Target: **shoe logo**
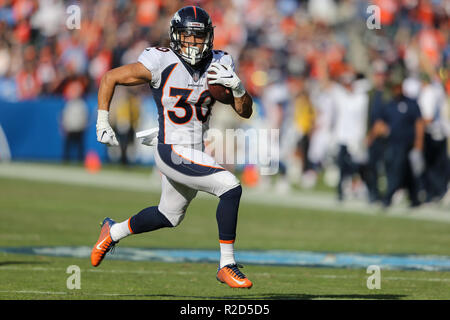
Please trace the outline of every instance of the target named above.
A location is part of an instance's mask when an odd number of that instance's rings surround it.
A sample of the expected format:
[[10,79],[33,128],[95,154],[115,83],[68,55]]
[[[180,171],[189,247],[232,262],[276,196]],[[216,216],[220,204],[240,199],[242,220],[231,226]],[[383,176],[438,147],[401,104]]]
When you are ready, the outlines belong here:
[[234,278],[232,278],[236,283],[240,285],[244,285],[245,281],[240,281]]
[[107,241],[107,237],[106,237],[95,247],[99,250],[102,250],[102,248],[100,247],[103,243],[106,239]]

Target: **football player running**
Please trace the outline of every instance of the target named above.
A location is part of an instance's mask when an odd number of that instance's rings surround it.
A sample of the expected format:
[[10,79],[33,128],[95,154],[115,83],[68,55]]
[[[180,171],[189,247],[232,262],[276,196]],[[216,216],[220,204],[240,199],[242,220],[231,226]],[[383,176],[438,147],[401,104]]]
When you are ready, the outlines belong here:
[[209,14],[199,7],[189,6],[178,10],[170,21],[170,48],[154,47],[146,48],[138,58],[138,62],[113,69],[107,72],[102,79],[98,95],[97,141],[111,146],[119,145],[115,134],[108,121],[109,106],[117,85],[133,86],[149,83],[158,109],[158,141],[155,152],[155,163],[162,175],[162,191],[159,205],[146,208],[122,222],[117,223],[109,217],[104,219],[98,240],[91,251],[91,262],[94,267],[99,265],[107,253],[122,239],[130,235],[153,231],[161,228],[177,226],[183,219],[189,204],[199,191],[205,191],[220,198],[216,213],[220,251],[220,260],[216,278],[221,282],[237,288],[250,288],[253,284],[240,270],[241,266],[236,263],[234,255],[234,246],[239,205],[242,191],[239,180],[231,173],[218,164],[213,158],[204,152],[203,134],[207,128],[212,106],[215,101],[208,90],[208,84],[219,84],[231,89],[234,97],[233,108],[242,118],[249,118],[252,113],[252,98],[246,91],[235,71],[232,57],[225,52],[213,49],[214,30]]

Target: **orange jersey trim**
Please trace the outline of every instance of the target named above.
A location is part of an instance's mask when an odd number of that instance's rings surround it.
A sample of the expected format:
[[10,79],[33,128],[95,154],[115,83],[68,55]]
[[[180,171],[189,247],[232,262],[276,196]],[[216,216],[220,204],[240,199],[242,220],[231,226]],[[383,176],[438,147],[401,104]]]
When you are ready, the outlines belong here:
[[224,170],[224,168],[220,167],[209,166],[204,164],[198,163],[190,159],[185,157],[182,155],[178,153],[174,150],[173,145],[171,145],[172,152],[173,152],[180,157],[184,159],[193,163],[194,164],[199,165],[204,167],[208,167],[211,168]]

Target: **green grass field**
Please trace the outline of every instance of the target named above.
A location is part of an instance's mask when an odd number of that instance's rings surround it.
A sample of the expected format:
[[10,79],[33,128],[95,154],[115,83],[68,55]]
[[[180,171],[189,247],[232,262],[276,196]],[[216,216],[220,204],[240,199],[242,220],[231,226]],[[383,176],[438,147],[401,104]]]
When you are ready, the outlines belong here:
[[[230,289],[215,279],[217,263],[175,263],[119,261],[106,258],[98,269],[91,267],[89,259],[37,256],[0,253],[0,299],[178,299],[420,299],[450,299],[450,272],[382,270],[381,290],[369,290],[366,285],[368,275],[365,269],[349,269],[246,265],[243,271],[255,284],[251,290]],[[271,249],[328,252],[351,252],[381,254],[430,254],[450,256],[450,224],[389,217],[382,215],[339,214],[332,212],[283,208],[265,205],[251,205],[242,201],[237,232],[236,250],[252,249],[263,250]],[[106,215],[120,222],[148,206],[158,204],[158,193],[120,190],[4,178],[0,178],[0,247],[43,246],[92,246],[98,238],[99,223]],[[192,202],[182,224],[177,227],[129,237],[121,241],[119,247],[218,249],[217,230],[215,215],[217,199],[197,199]],[[81,289],[69,290],[65,284],[69,275],[65,271],[72,264],[81,268]]]

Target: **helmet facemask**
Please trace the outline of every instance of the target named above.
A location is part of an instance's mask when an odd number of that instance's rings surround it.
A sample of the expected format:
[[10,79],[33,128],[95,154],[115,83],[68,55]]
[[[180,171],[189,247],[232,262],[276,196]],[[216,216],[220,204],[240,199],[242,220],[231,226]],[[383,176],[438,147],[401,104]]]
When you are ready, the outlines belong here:
[[191,24],[196,24],[200,26],[193,26],[180,28],[178,27],[170,27],[171,48],[178,53],[186,61],[191,65],[195,65],[208,55],[212,51],[213,37],[213,27],[201,27],[199,23],[191,22]]

